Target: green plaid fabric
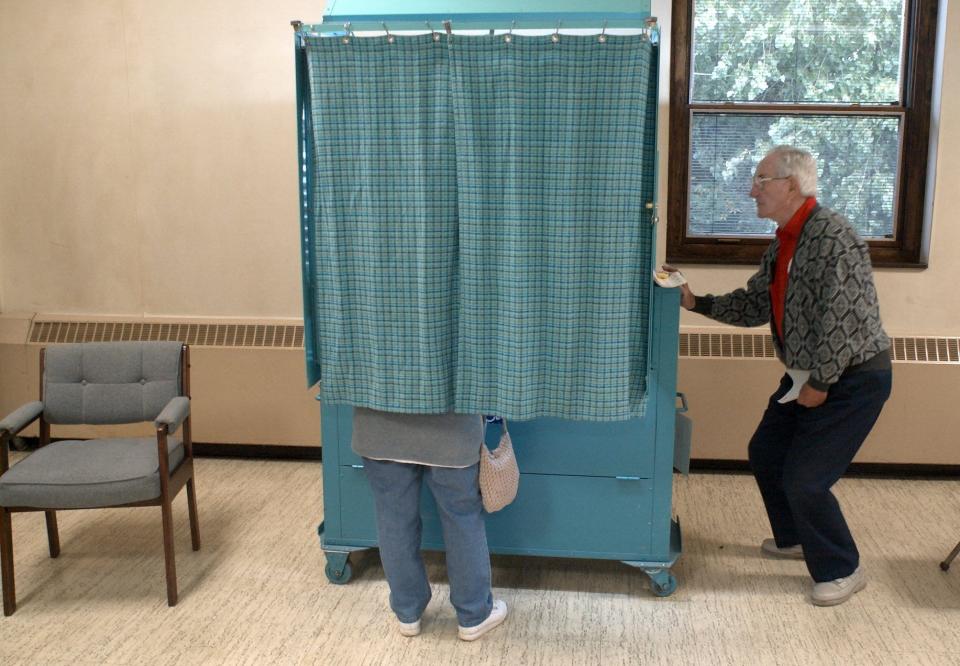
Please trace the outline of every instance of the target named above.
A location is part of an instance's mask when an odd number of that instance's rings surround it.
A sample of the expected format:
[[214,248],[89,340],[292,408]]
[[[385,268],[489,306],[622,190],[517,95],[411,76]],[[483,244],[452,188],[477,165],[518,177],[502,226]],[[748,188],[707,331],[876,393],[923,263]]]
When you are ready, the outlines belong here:
[[509,415],[519,419],[547,416],[587,419],[628,418],[642,411],[647,367],[647,325],[653,231],[643,205],[652,199],[656,90],[650,83],[657,70],[650,43],[642,37],[611,37],[601,45],[595,36],[562,36],[557,44],[549,37],[516,37],[508,45],[500,35],[455,40],[451,52],[457,157],[461,287],[457,391],[457,409]]
[[353,39],[348,46],[333,38],[309,38],[307,44],[313,147],[311,214],[313,225],[313,280],[315,356],[320,367],[322,397],[328,401],[389,411],[442,414],[455,408],[458,237],[455,152],[446,49],[427,36],[400,38],[392,45],[384,39]]
[[455,36],[436,42],[426,36],[352,39],[348,45],[331,38],[307,38],[311,177],[307,236],[315,260],[305,276],[314,313],[308,358],[315,358],[324,400],[389,411],[494,413],[520,419],[548,416],[612,421],[642,414],[644,407],[654,231],[643,205],[654,198],[657,50],[643,37],[610,36],[604,45],[593,36],[529,37]]

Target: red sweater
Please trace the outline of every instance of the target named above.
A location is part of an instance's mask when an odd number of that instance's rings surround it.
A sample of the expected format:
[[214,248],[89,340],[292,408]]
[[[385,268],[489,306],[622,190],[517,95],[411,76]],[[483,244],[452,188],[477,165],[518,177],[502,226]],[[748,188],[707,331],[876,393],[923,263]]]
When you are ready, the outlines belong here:
[[800,233],[812,210],[817,204],[815,197],[808,197],[804,203],[794,214],[786,225],[777,229],[776,234],[779,244],[775,261],[774,276],[769,288],[773,319],[778,337],[783,341],[783,321],[785,306],[785,300],[789,278],[789,270]]

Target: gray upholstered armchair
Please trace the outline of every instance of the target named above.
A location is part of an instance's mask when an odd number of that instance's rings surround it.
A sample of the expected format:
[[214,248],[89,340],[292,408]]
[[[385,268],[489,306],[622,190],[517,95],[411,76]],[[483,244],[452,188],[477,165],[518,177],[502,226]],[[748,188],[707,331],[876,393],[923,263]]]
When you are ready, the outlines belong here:
[[[58,345],[40,352],[40,401],[28,403],[0,421],[0,558],[4,614],[8,616],[16,610],[11,513],[21,511],[45,511],[50,557],[58,557],[60,549],[55,510],[112,507],[161,506],[168,604],[174,606],[177,600],[171,501],[186,484],[193,551],[200,548],[194,481],[190,415],[188,347],[178,342],[125,342]],[[154,421],[157,437],[50,441],[50,424],[116,424]],[[38,418],[40,447],[10,468],[8,456],[8,440]],[[171,436],[182,427],[181,439]]]

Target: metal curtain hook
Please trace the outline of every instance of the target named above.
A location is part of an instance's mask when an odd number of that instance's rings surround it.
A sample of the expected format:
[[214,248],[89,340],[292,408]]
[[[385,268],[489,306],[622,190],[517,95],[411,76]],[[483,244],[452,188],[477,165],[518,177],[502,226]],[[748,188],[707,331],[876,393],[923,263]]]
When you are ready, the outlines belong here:
[[608,21],[604,20],[602,29],[601,33],[598,37],[598,43],[606,43],[607,39],[605,32],[606,30]]
[[340,41],[344,44],[350,44],[353,33],[351,27],[351,23],[347,21],[344,25],[344,30],[346,34],[344,36]]
[[390,33],[388,28],[385,23],[381,21],[381,25],[386,33],[387,41],[390,45],[391,44],[395,43],[395,36]]
[[562,22],[558,19],[555,31],[551,37],[551,41],[556,44],[560,41],[559,30]]
[[512,33],[516,23],[514,19],[508,32],[504,37],[504,42],[508,44],[512,43],[513,36]]
[[440,34],[433,29],[429,20],[424,22],[430,31],[434,42],[438,42],[440,39]]

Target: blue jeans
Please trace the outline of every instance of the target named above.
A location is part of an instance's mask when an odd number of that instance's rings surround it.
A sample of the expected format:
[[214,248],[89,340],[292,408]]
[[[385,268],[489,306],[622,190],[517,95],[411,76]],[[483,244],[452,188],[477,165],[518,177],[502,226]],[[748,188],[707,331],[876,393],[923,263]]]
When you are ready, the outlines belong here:
[[459,626],[470,627],[480,624],[491,614],[492,602],[490,561],[478,482],[478,464],[465,468],[445,468],[364,458],[364,468],[374,496],[381,559],[390,590],[390,605],[401,622],[409,623],[419,619],[432,595],[420,551],[422,532],[420,509],[421,484],[424,479],[434,497],[442,524],[451,602],[457,612]]
[[787,392],[792,383],[786,374],[772,397],[749,446],[749,460],[763,499],[776,544],[781,548],[801,544],[807,566],[814,582],[825,582],[850,575],[859,566],[859,552],[831,488],[846,470],[876,421],[891,391],[892,372],[888,369],[845,374],[830,388],[825,402],[816,408],[806,408],[793,401],[782,405],[776,401]]

